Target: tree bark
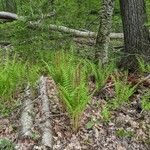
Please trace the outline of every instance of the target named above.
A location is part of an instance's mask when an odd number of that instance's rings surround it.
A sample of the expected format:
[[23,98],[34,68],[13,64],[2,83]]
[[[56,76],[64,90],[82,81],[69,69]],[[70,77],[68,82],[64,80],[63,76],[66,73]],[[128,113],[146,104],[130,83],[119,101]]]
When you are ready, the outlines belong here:
[[138,65],[136,56],[144,57],[143,58],[147,63],[150,59],[150,56],[148,56],[150,53],[150,37],[148,28],[146,25],[147,21],[146,8],[144,0],[120,0],[120,5],[122,18],[124,35],[125,48],[123,52],[124,53],[123,58],[121,62],[121,65],[126,68],[130,69],[134,71],[137,69],[137,65]]
[[112,17],[114,8],[114,5],[115,1],[113,0],[103,0],[102,3],[101,17],[99,30],[97,35],[96,46],[97,46],[95,55],[96,59],[98,59],[103,64],[108,61],[108,50],[110,38],[110,33],[112,21]]

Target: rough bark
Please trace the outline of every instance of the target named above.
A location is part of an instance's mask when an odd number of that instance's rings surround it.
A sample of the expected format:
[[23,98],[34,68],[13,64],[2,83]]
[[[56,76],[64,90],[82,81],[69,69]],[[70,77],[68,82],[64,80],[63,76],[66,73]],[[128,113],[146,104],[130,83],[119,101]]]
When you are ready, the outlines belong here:
[[101,12],[100,25],[99,30],[97,36],[96,44],[97,48],[96,49],[96,53],[95,55],[97,59],[103,63],[107,62],[108,56],[108,50],[110,38],[110,34],[112,21],[112,17],[114,8],[114,5],[115,1],[113,0],[102,0],[102,8]]
[[52,143],[53,139],[52,134],[52,127],[50,119],[50,102],[48,97],[47,88],[47,78],[43,76],[41,76],[39,82],[39,92],[42,105],[42,119],[44,120],[43,123],[42,132],[43,130],[42,140],[42,144],[45,146],[52,148]]
[[[64,26],[59,26],[50,24],[48,27],[49,30],[52,30],[66,33],[71,34],[74,36],[84,37],[87,38],[85,37],[91,38],[95,38],[97,37],[97,33],[89,31],[86,32],[74,29],[69,28]],[[115,39],[121,39],[123,38],[123,34],[121,33],[110,33],[110,38]],[[39,28],[43,26],[38,23],[34,22],[32,22],[31,24],[30,22],[30,27],[36,28],[40,27]]]
[[134,71],[136,70],[137,66],[137,62],[136,58],[137,56],[144,57],[142,58],[146,61],[148,61],[150,60],[150,56],[148,56],[150,53],[150,37],[148,27],[145,25],[147,21],[146,8],[144,0],[120,0],[120,5],[122,18],[124,34],[124,40],[125,44],[124,55],[122,61],[122,66],[124,66]]
[[29,85],[28,85],[25,90],[25,92],[23,102],[23,110],[21,116],[21,124],[22,126],[21,135],[23,138],[26,137],[31,137],[32,135],[31,130],[33,123],[33,119],[31,114],[33,114],[33,105],[32,101],[30,88]]

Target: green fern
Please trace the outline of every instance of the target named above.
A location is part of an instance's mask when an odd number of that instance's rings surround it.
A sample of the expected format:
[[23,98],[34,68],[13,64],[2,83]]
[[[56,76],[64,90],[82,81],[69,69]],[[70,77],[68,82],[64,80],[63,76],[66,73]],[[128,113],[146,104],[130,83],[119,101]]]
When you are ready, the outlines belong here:
[[88,70],[88,74],[90,74],[94,76],[95,78],[96,90],[99,91],[105,84],[109,76],[111,75],[115,68],[115,64],[113,62],[109,63],[103,67],[104,66],[98,65],[97,65],[89,61],[87,62],[86,62]]
[[145,61],[141,58],[137,58],[138,60],[139,68],[142,73],[149,73],[150,71],[150,64],[146,64]]
[[141,102],[143,111],[144,110],[149,111],[150,109],[150,90],[148,90],[142,97],[142,101]]
[[83,112],[86,107],[87,103],[88,103],[90,98],[88,90],[87,82],[86,77],[86,72],[84,66],[80,60],[73,55],[71,54],[65,54],[64,52],[60,52],[55,54],[53,60],[52,60],[50,65],[46,62],[44,62],[50,74],[58,84],[60,97],[70,117],[71,121],[72,128],[75,133],[78,130],[80,122],[80,119]]
[[13,58],[9,56],[9,54],[8,53],[4,62],[0,62],[0,101],[1,99],[0,108],[0,113],[3,115],[9,115],[9,112],[17,105],[17,101],[12,99],[14,99],[16,93],[20,93],[19,92],[23,87],[24,83],[26,83],[30,82],[31,85],[33,85],[36,81],[38,77],[38,73],[39,68],[36,68],[38,67],[33,65],[29,67],[31,68],[29,70],[28,67],[28,62],[24,63],[20,62],[22,61],[17,60],[16,55],[15,54]]
[[116,109],[117,108],[124,103],[125,103],[129,102],[129,98],[134,94],[136,86],[131,86],[133,85],[128,84],[127,78],[127,74],[123,75],[125,76],[124,80],[120,80],[119,77],[115,77],[113,78],[114,82],[115,90],[115,97],[112,101],[112,105],[113,109]]

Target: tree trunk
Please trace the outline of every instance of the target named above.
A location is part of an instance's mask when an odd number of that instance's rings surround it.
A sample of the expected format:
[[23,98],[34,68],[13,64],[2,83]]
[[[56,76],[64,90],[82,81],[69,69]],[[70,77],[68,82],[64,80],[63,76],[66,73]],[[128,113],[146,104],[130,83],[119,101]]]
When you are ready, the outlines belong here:
[[137,57],[143,57],[143,58],[147,63],[150,59],[150,56],[148,56],[150,53],[150,37],[148,27],[146,27],[147,20],[146,9],[145,3],[144,0],[120,0],[120,5],[122,18],[124,34],[124,43],[125,41],[124,55],[121,64],[124,67],[133,70],[133,71],[137,70],[137,65],[138,65],[136,56]]
[[112,21],[112,17],[113,13],[115,0],[103,0],[102,3],[101,17],[100,21],[100,25],[97,37],[96,44],[96,51],[95,55],[96,59],[103,64],[106,62],[107,62],[108,58],[108,52],[110,37],[110,33]]

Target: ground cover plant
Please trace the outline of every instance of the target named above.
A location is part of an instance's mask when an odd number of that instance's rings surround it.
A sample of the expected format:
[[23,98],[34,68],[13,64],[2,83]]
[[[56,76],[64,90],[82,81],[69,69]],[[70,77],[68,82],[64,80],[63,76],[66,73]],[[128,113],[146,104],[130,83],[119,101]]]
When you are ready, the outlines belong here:
[[18,105],[17,96],[16,94],[22,91],[22,90],[26,84],[26,82],[29,82],[33,87],[38,77],[38,74],[39,70],[38,66],[35,67],[34,65],[29,68],[29,66],[28,62],[22,62],[17,60],[17,56],[15,54],[12,58],[9,53],[8,53],[3,61],[0,62],[0,96],[1,102],[0,107],[0,111],[3,115],[7,115]]
[[[24,89],[24,84],[29,83],[35,87],[39,74],[43,73],[47,76],[51,76],[57,84],[59,99],[59,103],[63,106],[62,113],[67,112],[67,116],[69,116],[69,124],[71,127],[73,133],[78,133],[82,127],[83,124],[82,119],[91,104],[91,102],[94,97],[98,97],[102,94],[104,90],[111,89],[113,95],[110,99],[106,94],[105,104],[99,105],[97,100],[96,108],[101,110],[99,114],[102,117],[100,122],[93,116],[94,119],[92,119],[85,124],[86,130],[92,130],[96,124],[105,124],[105,126],[109,125],[113,119],[113,113],[118,110],[125,105],[129,106],[132,102],[132,98],[135,94],[138,88],[140,80],[133,84],[134,83],[129,82],[129,73],[120,73],[113,63],[106,65],[104,69],[102,66],[99,72],[99,66],[90,60],[87,60],[79,57],[72,51],[63,51],[65,50],[50,52],[52,53],[42,52],[39,53],[38,62],[36,59],[37,64],[34,64],[31,60],[32,67],[28,64],[30,63],[25,60],[26,63],[22,63],[22,58],[20,61],[16,61],[17,53],[11,60],[8,56],[4,64],[1,61],[1,91],[2,95],[1,112],[4,115],[8,115],[14,109],[10,109],[12,106],[10,107],[6,105],[7,101],[10,106],[15,94],[19,90],[18,86],[22,89]],[[115,131],[115,136],[122,138],[130,138],[135,137],[136,133],[127,129],[123,129],[120,127]],[[149,105],[149,89],[141,96],[141,106],[144,112],[148,112],[150,110]],[[94,85],[94,89],[90,93],[90,88],[91,76],[93,77],[92,84]],[[14,101],[13,101],[13,108],[17,107],[17,105],[14,105]],[[9,79],[6,84],[6,79]],[[6,78],[3,77],[4,73]],[[140,83],[141,87],[143,85]]]
[[86,72],[82,63],[79,59],[78,59],[72,54],[67,54],[62,51],[63,52],[58,52],[55,54],[54,55],[53,61],[50,62],[52,63],[47,63],[45,62],[46,65],[50,75],[54,78],[55,81],[58,85],[60,97],[61,100],[69,114],[70,115],[72,128],[74,132],[78,132],[77,131],[80,125],[81,116],[87,105],[90,100],[91,97],[89,93]]
[[[128,11],[127,6],[122,14],[121,11],[125,8],[119,9],[124,0],[116,0],[112,16],[109,22],[109,17],[110,13],[102,15],[108,5],[113,9],[112,3],[104,3],[109,1],[90,0],[86,1],[80,0],[53,0],[49,1],[45,0],[30,1],[10,0],[6,1],[2,0],[0,4],[0,98],[0,149],[21,149],[25,150],[32,149],[50,149],[57,150],[86,149],[103,150],[107,149],[112,150],[149,150],[150,138],[150,65],[148,61],[150,57],[148,51],[145,50],[146,45],[142,43],[144,37],[148,37],[148,31],[139,38],[137,33],[130,42],[126,42],[126,38],[130,38],[134,34],[134,29],[149,28],[149,22],[145,23],[140,27],[140,23],[137,23],[132,30],[128,29],[133,25],[129,23],[123,26],[125,20],[130,22],[135,15],[130,15],[134,11]],[[108,57],[107,63],[103,63],[100,51],[101,47],[106,48],[105,52]],[[131,4],[132,10],[138,11],[142,5],[136,6],[136,2],[127,0],[129,2],[123,5]],[[150,2],[146,0],[147,18],[150,19]],[[128,44],[136,41],[132,46],[136,47],[137,51],[131,48],[127,50]],[[130,17],[122,20],[123,14],[129,12]],[[130,36],[123,36],[125,31],[129,31]],[[129,58],[133,58],[134,62],[130,61],[125,62]],[[139,14],[136,21],[143,15]],[[132,64],[132,69],[126,66]],[[144,0],[137,0],[138,3]],[[14,18],[11,18],[12,12]],[[143,48],[139,47],[143,44]],[[106,29],[109,24],[111,25]]]

